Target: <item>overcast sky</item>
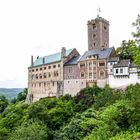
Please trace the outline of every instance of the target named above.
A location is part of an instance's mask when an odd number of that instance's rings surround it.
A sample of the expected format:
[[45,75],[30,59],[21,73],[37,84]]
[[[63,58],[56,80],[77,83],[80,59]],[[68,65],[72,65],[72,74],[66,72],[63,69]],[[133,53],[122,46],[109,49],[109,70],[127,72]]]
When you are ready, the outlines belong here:
[[30,56],[34,54],[34,60],[38,55],[43,56],[60,51],[61,47],[72,48],[76,48],[81,54],[88,49],[87,38],[87,20],[95,19],[97,15],[97,8],[101,8],[101,16],[106,19],[110,21],[110,46],[118,47],[122,40],[127,40],[131,38],[131,33],[134,29],[131,25],[136,18],[138,14],[140,14],[140,0],[0,0],[0,87],[27,87],[27,69],[30,64]]

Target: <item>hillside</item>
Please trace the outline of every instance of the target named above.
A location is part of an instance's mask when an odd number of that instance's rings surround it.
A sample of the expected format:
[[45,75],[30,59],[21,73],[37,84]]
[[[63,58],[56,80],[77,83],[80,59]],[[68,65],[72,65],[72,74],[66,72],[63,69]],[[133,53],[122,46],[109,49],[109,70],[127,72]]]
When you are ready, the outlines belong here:
[[4,95],[8,100],[10,100],[17,96],[17,94],[21,92],[22,90],[23,92],[23,88],[0,88],[0,95]]
[[73,97],[69,95],[62,96],[58,98],[44,98],[36,102],[29,105],[23,101],[17,102],[14,104],[9,104],[7,108],[0,114],[0,139],[3,140],[59,140],[134,140],[139,139],[140,135],[140,83],[135,85],[130,85],[125,91],[121,90],[116,90],[112,89],[108,86],[102,89],[95,86],[93,87],[88,87],[80,91],[80,92],[77,96]]

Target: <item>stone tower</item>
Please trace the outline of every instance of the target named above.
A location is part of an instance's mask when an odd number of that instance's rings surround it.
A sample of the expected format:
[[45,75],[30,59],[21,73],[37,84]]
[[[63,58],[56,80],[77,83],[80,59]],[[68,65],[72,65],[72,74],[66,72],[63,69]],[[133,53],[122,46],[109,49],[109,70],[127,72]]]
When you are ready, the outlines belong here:
[[92,50],[104,48],[108,48],[109,46],[109,22],[103,18],[98,16],[97,17],[97,18],[93,20],[87,22],[89,23],[87,23],[88,29],[88,50]]

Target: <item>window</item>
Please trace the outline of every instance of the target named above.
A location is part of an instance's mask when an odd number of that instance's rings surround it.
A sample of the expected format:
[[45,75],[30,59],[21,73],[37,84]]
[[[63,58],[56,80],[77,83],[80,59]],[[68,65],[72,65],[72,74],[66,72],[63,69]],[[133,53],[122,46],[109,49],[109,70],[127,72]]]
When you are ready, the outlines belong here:
[[81,77],[85,77],[84,72],[81,72]]
[[45,78],[47,77],[45,72],[43,75],[44,79]]
[[39,83],[39,87],[41,87],[41,83]]
[[48,69],[51,69],[51,66],[48,66]]
[[110,72],[113,72],[113,69],[110,69]]
[[123,73],[123,69],[120,69],[120,73]]
[[116,74],[118,74],[118,69],[116,69]]
[[92,67],[92,63],[90,61],[89,63],[89,67],[91,68]]
[[95,43],[93,43],[94,45],[95,47]]
[[106,28],[108,27],[104,26],[104,30],[108,29]]
[[31,72],[31,70],[28,71]]
[[68,71],[70,72],[68,73],[72,73],[72,67],[69,67]]
[[34,69],[32,69],[32,72],[34,72]]
[[54,71],[54,77],[57,77],[59,75],[58,72],[59,71]]
[[93,34],[93,38],[97,37],[96,36],[96,34]]
[[44,67],[44,70],[46,70],[46,67]]
[[97,28],[96,27],[96,24],[93,24],[93,29]]
[[44,86],[45,88],[46,84],[44,81]]
[[60,67],[60,64],[58,64],[58,67]]
[[56,65],[53,65],[53,68],[56,68]]
[[36,73],[36,79],[38,79],[38,75]]
[[92,78],[92,72],[89,73],[89,78]]
[[112,65],[112,62],[109,64]]
[[81,63],[80,66],[80,68],[84,68],[85,67],[85,63]]
[[35,70],[38,71],[38,69]]
[[39,69],[42,70],[42,68]]
[[105,62],[99,62],[99,66],[105,66]]

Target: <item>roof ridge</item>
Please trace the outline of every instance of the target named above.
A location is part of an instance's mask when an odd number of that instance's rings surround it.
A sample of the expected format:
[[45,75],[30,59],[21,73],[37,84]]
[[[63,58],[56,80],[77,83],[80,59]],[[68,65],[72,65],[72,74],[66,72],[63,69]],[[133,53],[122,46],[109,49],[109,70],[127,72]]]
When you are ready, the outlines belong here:
[[[50,54],[45,56],[39,57],[40,58],[41,58],[54,55],[61,53],[61,51],[59,52]],[[72,49],[67,49],[66,51],[72,50],[76,48],[70,48]]]

